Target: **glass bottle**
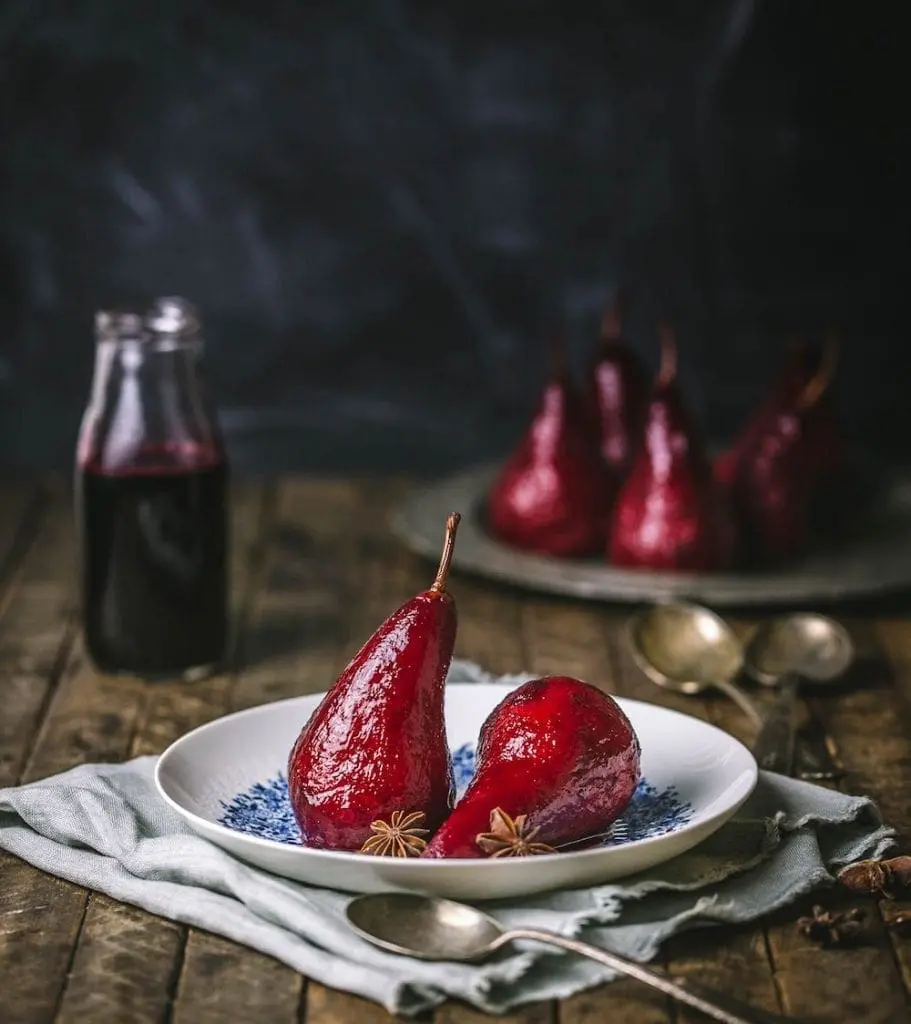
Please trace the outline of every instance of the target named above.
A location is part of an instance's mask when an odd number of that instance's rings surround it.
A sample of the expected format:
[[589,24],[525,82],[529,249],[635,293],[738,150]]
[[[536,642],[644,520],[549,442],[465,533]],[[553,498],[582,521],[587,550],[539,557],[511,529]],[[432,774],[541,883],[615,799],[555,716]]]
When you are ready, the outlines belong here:
[[131,312],[102,311],[97,314],[94,380],[79,436],[76,473],[76,509],[80,551],[83,624],[87,651],[100,670],[141,676],[199,678],[212,672],[224,658],[228,641],[228,466],[216,418],[207,401],[201,370],[203,344],[196,310],[184,299],[158,299],[145,318]]

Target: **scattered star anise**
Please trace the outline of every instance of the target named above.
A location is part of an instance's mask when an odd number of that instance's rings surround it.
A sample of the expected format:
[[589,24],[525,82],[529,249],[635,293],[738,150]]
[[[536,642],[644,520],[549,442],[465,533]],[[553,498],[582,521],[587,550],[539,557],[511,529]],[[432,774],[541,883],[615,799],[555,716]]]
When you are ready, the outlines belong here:
[[505,857],[522,857],[556,852],[554,848],[544,843],[535,841],[539,828],[527,830],[526,825],[527,815],[520,815],[513,819],[498,806],[490,814],[490,832],[477,834],[476,842],[480,849],[494,858]]
[[426,841],[423,837],[429,835],[429,830],[421,827],[426,817],[423,812],[414,812],[394,811],[389,822],[378,820],[371,823],[370,829],[374,834],[367,838],[359,852],[381,856],[404,857],[418,857],[426,846]]
[[820,906],[813,906],[812,915],[799,918],[797,924],[798,931],[826,948],[848,944],[857,939],[864,929],[862,923],[865,917],[865,911],[859,908],[853,908],[844,912],[828,911]]
[[895,891],[911,887],[911,856],[898,856],[883,860],[868,859],[856,862],[845,867],[838,873],[837,878],[840,883],[853,892],[865,894],[878,894],[890,899],[895,898]]

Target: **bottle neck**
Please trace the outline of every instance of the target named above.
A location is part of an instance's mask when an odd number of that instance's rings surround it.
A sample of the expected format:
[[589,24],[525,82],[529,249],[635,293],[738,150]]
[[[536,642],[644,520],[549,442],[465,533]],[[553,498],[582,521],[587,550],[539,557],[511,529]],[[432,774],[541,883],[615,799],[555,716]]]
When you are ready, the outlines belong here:
[[91,394],[80,435],[78,458],[82,467],[104,473],[129,473],[192,470],[222,463],[224,456],[216,419],[207,399],[199,365],[203,345],[195,338],[162,337],[110,340],[98,342]]

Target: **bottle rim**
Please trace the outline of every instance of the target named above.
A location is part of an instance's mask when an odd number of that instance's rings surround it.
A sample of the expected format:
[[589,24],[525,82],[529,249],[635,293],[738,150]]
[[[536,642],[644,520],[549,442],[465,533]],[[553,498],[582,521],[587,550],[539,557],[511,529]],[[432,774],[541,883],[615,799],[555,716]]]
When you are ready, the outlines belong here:
[[125,336],[140,336],[143,331],[143,319],[141,314],[129,310],[117,309],[103,309],[96,311],[94,319],[95,333],[97,340],[104,341],[121,339]]
[[156,299],[145,317],[145,326],[156,335],[183,335],[197,333],[200,327],[200,318],[195,306],[187,299],[177,296],[167,296]]

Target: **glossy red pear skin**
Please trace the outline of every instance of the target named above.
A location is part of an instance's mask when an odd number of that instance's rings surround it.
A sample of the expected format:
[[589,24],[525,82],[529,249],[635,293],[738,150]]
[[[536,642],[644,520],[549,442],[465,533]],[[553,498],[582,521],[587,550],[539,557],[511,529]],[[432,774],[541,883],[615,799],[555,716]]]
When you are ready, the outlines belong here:
[[806,386],[813,374],[814,368],[808,346],[801,344],[793,348],[785,362],[766,391],[758,406],[749,417],[729,450],[717,457],[714,464],[714,474],[717,481],[724,486],[732,485],[744,456],[773,424],[775,418],[781,410],[792,406],[797,397]]
[[[715,459],[713,470],[716,481],[723,487],[732,487],[746,454],[753,449],[766,433],[776,431],[776,419],[781,413],[794,414],[799,397],[820,367],[820,350],[804,343],[794,347],[757,408],[748,420],[730,448]],[[822,482],[833,479],[841,468],[843,457],[843,443],[831,396],[828,390],[806,415],[807,442],[814,453],[811,470],[815,478]]]
[[636,440],[640,435],[648,398],[649,384],[643,365],[635,353],[620,340],[608,339],[602,342],[598,357],[591,370],[588,400],[590,412],[598,426],[602,456],[614,480],[621,482],[628,472],[634,455]]
[[804,548],[809,539],[811,503],[817,478],[816,456],[812,423],[795,411],[782,411],[767,424],[767,429],[744,454],[733,487],[733,497],[741,527],[741,542],[747,564],[766,564],[793,556]]
[[600,458],[596,437],[577,396],[563,380],[553,380],[546,387],[538,410],[520,445],[501,470],[488,495],[487,518],[489,529],[495,537],[517,548],[557,557],[589,554],[603,547],[606,529],[605,521],[614,493],[607,471]]
[[448,593],[428,591],[411,599],[390,616],[354,657],[299,735],[289,759],[288,781],[292,807],[308,846],[341,850],[359,850],[370,833],[370,823],[376,819],[388,820],[394,811],[423,811],[427,817],[426,828],[435,829],[448,816],[454,791],[451,763],[444,722],[443,689],[454,646],[457,622],[455,603]]
[[499,807],[512,817],[527,814],[527,827],[542,829],[536,839],[554,846],[601,831],[620,814],[634,792],[639,779],[640,744],[627,718],[613,699],[591,685],[569,677],[549,676],[527,682],[508,695],[490,714],[481,729],[475,774],[466,792],[421,856],[432,858],[476,858],[485,856],[476,843],[477,834],[489,831],[491,810]]
[[643,440],[629,475],[618,496],[613,515],[608,550],[608,561],[620,567],[672,571],[712,571],[728,567],[733,557],[735,530],[728,504],[714,482],[707,458],[690,422],[674,382],[657,386],[647,412]]

